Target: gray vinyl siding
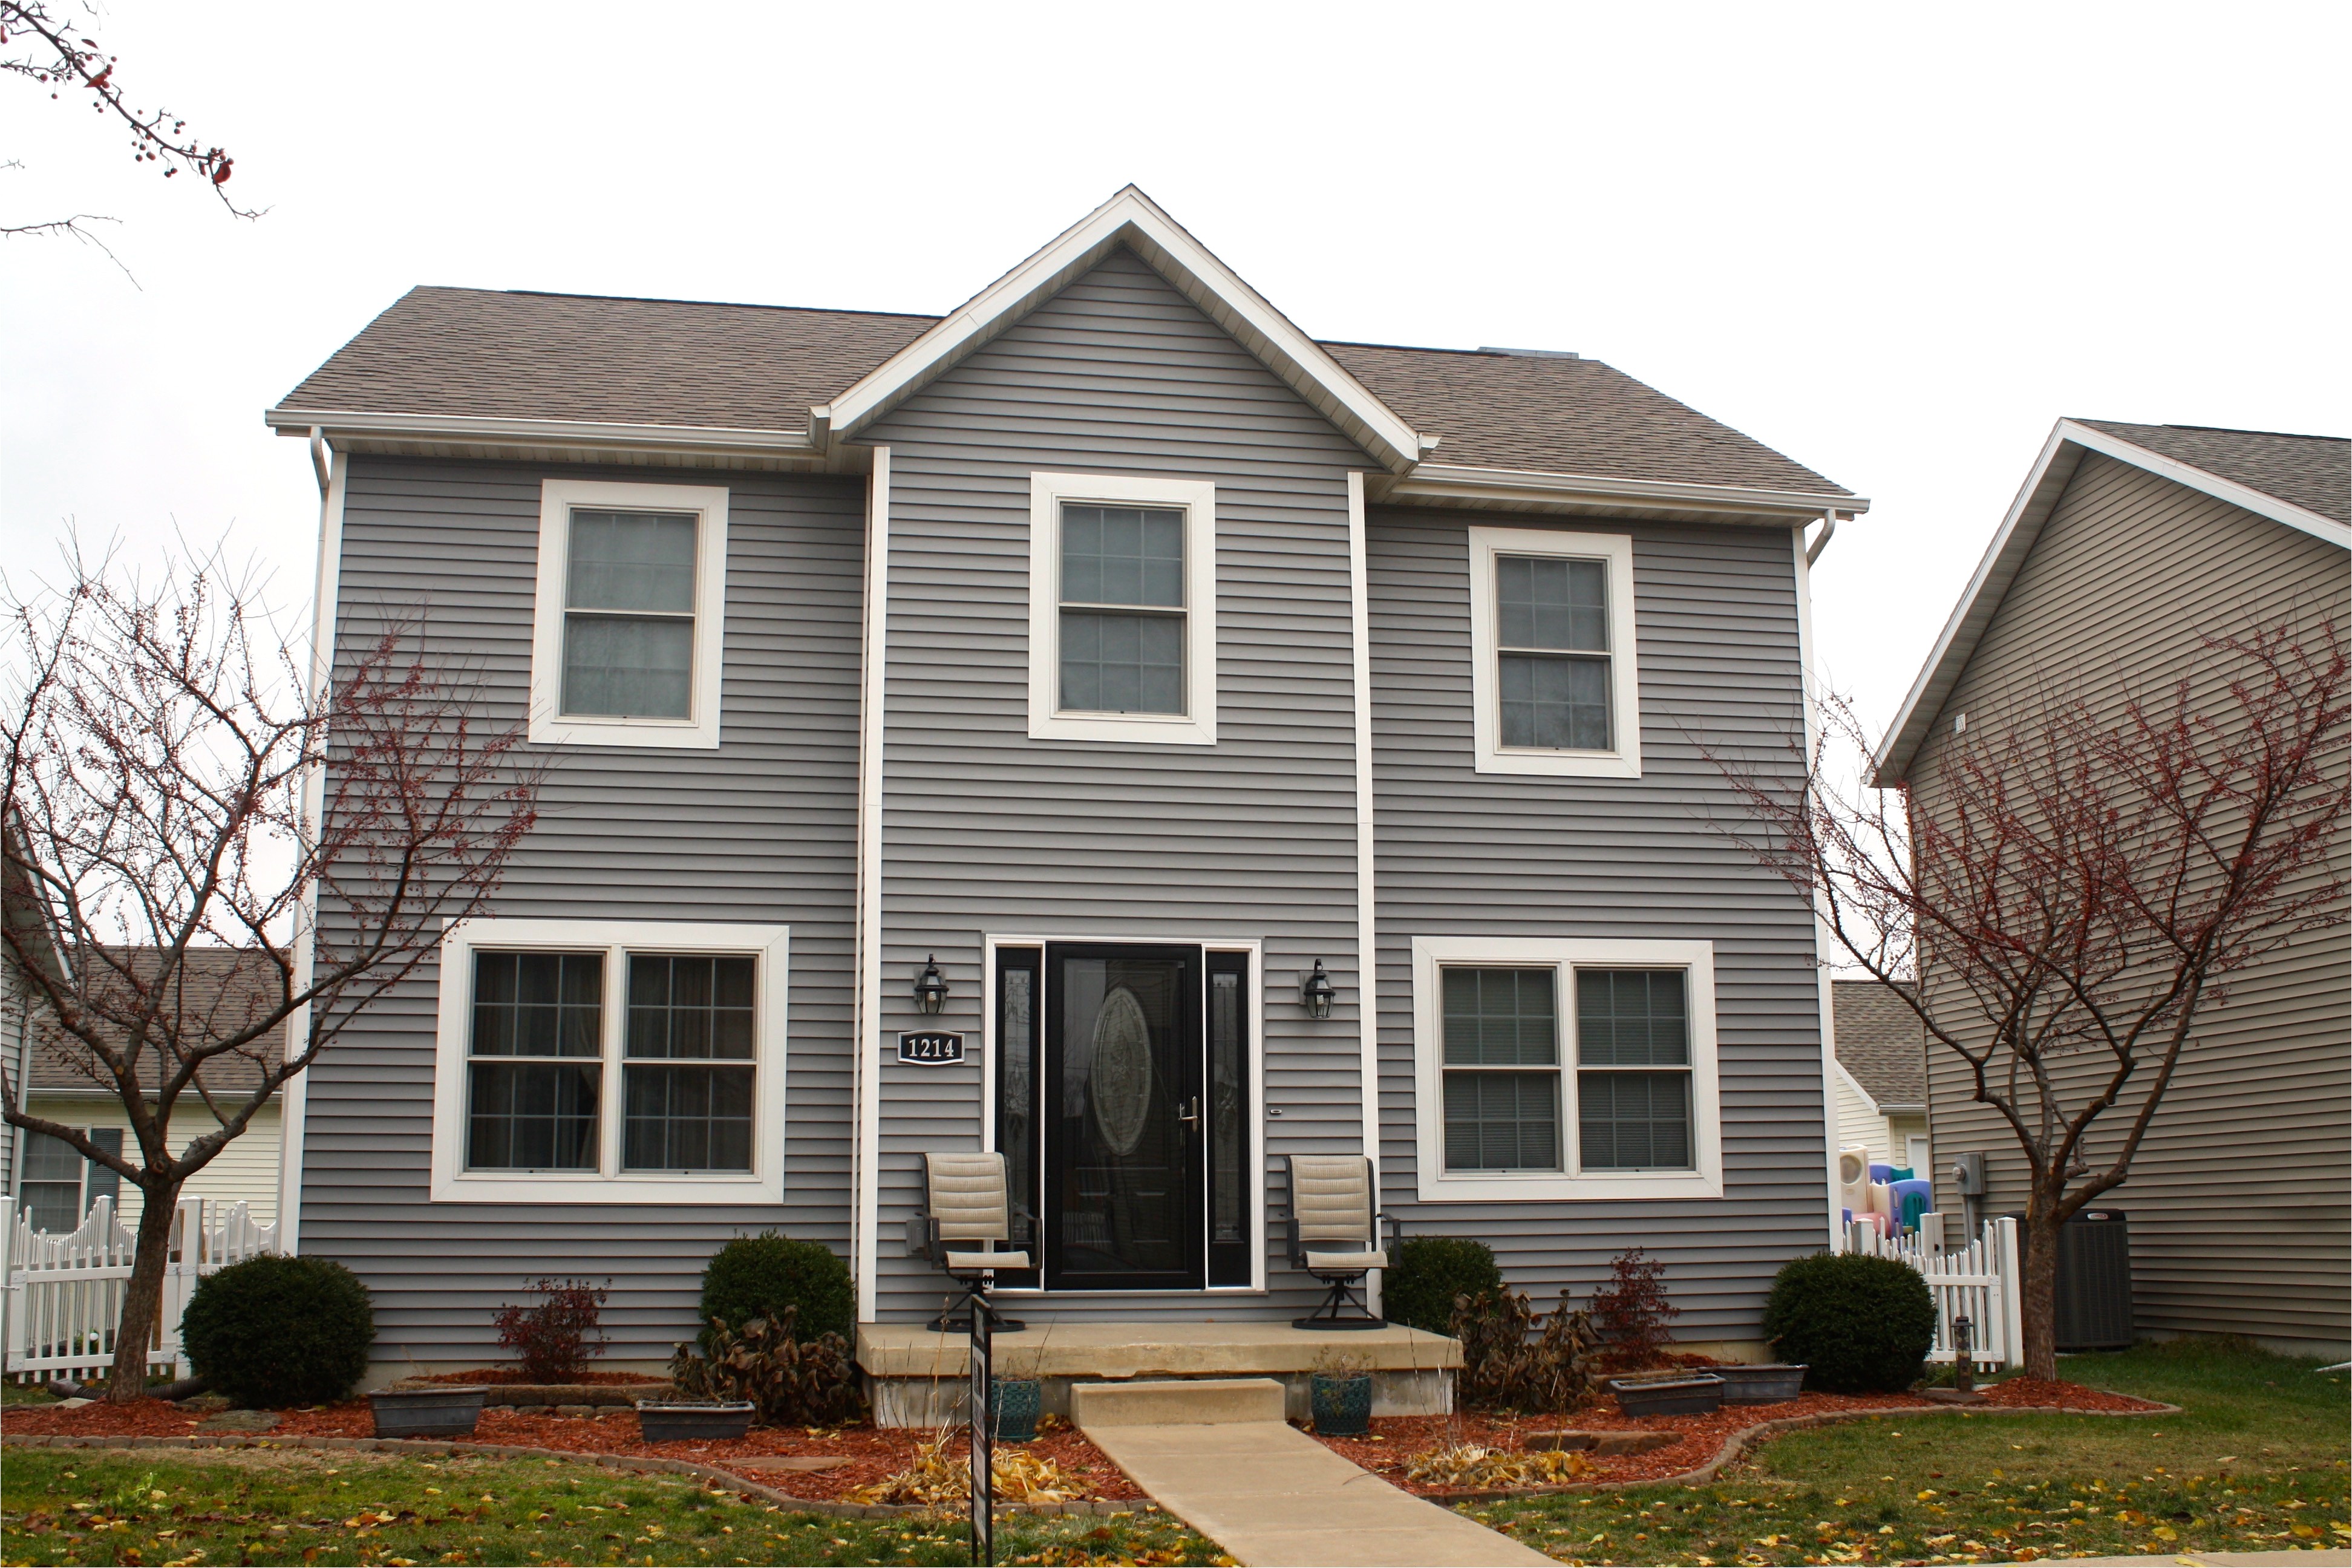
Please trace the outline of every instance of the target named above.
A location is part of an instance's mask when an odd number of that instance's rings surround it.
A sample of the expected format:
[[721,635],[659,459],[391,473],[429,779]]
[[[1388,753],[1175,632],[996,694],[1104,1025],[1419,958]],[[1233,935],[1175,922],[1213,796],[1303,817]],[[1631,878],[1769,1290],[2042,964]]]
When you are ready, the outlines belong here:
[[[2231,977],[2229,1005],[2205,1016],[2125,1184],[2101,1200],[2129,1215],[2137,1327],[2145,1333],[2229,1332],[2341,1348],[2351,1337],[2352,1222],[2343,1198],[2352,1176],[2352,1053],[2346,1048],[2352,1000],[2342,928],[2307,934]],[[1909,772],[1917,810],[1939,811],[1954,715],[1969,713],[1969,733],[2032,710],[2046,693],[2078,693],[2112,714],[2130,689],[2161,699],[2175,681],[2192,675],[2226,712],[2202,636],[2342,616],[2352,581],[2345,549],[2095,453],[2084,458],[2002,601]],[[1940,1173],[1959,1151],[1985,1152],[1993,1213],[2023,1208],[2025,1166],[2012,1134],[1990,1108],[1975,1104],[1958,1058],[1929,1045],[1931,1123]],[[2092,1135],[2091,1158],[2111,1153],[2140,1101],[2131,1090]],[[2328,762],[2337,789],[2347,778],[2341,749]],[[1947,1180],[1938,1191],[1944,1206],[1958,1206]]]
[[[13,960],[0,955],[0,1071],[5,1072],[10,1091],[21,1100],[27,1086],[26,1001],[28,990]],[[0,1120],[0,1195],[13,1195],[16,1191],[17,1129]]]
[[[373,1011],[310,1074],[300,1247],[353,1268],[374,1293],[380,1361],[474,1364],[497,1356],[491,1313],[540,1274],[610,1279],[611,1358],[656,1360],[692,1329],[700,1268],[727,1237],[772,1226],[848,1252],[856,798],[864,482],[698,472],[692,482],[730,488],[721,745],[715,751],[524,748],[549,762],[540,824],[518,849],[493,913],[505,917],[765,922],[790,925],[787,1153],[782,1202],[737,1206],[428,1204],[436,973],[430,968]],[[526,711],[541,480],[548,477],[660,480],[658,472],[357,457],[351,460],[336,630],[345,664],[393,617],[421,616],[434,654],[481,670],[491,723],[518,722]]]
[[[1104,938],[1263,938],[1265,1000],[1268,1155],[1360,1148],[1360,1072],[1355,1020],[1353,754],[1345,474],[1370,465],[1356,448],[1157,275],[1121,250],[877,426],[870,438],[891,447],[891,546],[883,853],[882,1037],[916,1026],[908,987],[931,952],[953,989],[940,1026],[981,1035],[982,938],[991,932]],[[1213,748],[1031,739],[1026,734],[1030,473],[1091,470],[1213,480],[1217,486],[1218,742]],[[901,1224],[917,1210],[921,1151],[980,1146],[981,1069],[892,1066],[881,1077],[879,1315],[887,1321],[936,1313],[948,1282],[900,1247]],[[1145,1293],[1055,1298],[1055,1317],[1296,1317],[1311,1300],[1310,1282],[1283,1264],[1270,1226],[1267,1296],[1209,1299]],[[1328,1022],[1309,1021],[1297,1003],[1296,973],[1320,957],[1344,999]]]
[[[1827,1240],[1824,1107],[1812,922],[1804,900],[1717,830],[1738,825],[1738,804],[1702,747],[1736,750],[1765,766],[1801,755],[1802,725],[1792,534],[1784,529],[1528,518],[1528,524],[1624,533],[1632,537],[1643,776],[1628,781],[1474,772],[1468,527],[1507,522],[1502,516],[1373,508],[1368,531],[1377,827],[1381,1154],[1386,1205],[1412,1232],[1466,1236],[1491,1243],[1508,1280],[1545,1305],[1565,1285],[1583,1300],[1619,1251],[1638,1245],[1663,1260],[1684,1340],[1755,1339],[1772,1272]],[[1421,1204],[1416,1140],[1412,940],[1420,936],[1704,940],[1714,943],[1725,1192],[1721,1199]]]

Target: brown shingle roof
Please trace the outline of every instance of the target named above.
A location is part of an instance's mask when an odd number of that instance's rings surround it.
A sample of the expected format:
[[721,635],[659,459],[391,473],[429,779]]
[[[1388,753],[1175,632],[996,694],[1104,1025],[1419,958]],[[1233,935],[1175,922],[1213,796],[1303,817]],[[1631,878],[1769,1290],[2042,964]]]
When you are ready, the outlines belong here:
[[2081,418],[2079,423],[2341,522],[2352,523],[2352,439],[2189,426],[2154,426]]
[[1927,1096],[1924,1031],[1916,1016],[1894,989],[1875,980],[1832,980],[1832,1000],[1836,1058],[1862,1088],[1881,1105],[1924,1105]]
[[[278,983],[277,968],[255,949],[191,948],[183,958],[179,993],[173,1004],[184,1040],[217,1039],[237,1033],[274,1008]],[[28,1087],[35,1090],[112,1093],[76,1063],[96,1061],[80,1043],[52,1026],[36,1029],[27,1074]],[[261,1068],[252,1060],[233,1052],[212,1059],[198,1070],[202,1082],[216,1096],[249,1094],[260,1080]],[[270,1063],[282,1061],[286,1032],[282,1023],[255,1044]],[[140,1078],[152,1089],[160,1079],[154,1055],[142,1056]],[[153,949],[131,950],[131,968],[152,973]]]
[[[834,398],[939,320],[929,316],[419,286],[400,299],[285,397],[282,407],[305,411],[568,420],[799,433],[807,427],[809,407]],[[1850,493],[1795,462],[1597,361],[1352,343],[1324,344],[1339,363],[1422,434],[1443,437],[1433,462],[1638,479]]]

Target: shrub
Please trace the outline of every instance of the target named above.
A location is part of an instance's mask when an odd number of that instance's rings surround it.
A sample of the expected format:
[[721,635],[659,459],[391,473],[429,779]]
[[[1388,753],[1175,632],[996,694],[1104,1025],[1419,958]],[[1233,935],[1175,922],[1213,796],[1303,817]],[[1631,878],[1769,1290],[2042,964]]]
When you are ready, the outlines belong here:
[[711,1259],[703,1275],[700,1318],[738,1328],[755,1318],[778,1319],[787,1308],[795,1309],[800,1330],[813,1340],[829,1332],[847,1339],[855,1322],[855,1293],[848,1269],[834,1253],[819,1244],[792,1240],[772,1231],[754,1237],[740,1237],[727,1243]]
[[591,1286],[587,1280],[543,1278],[531,1283],[529,1289],[541,1299],[533,1305],[507,1304],[495,1316],[500,1345],[517,1353],[525,1381],[541,1384],[565,1383],[576,1378],[589,1358],[602,1352],[607,1337],[600,1330],[601,1309],[608,1299],[609,1289]]
[[669,1370],[680,1394],[688,1398],[749,1400],[758,1406],[759,1420],[772,1426],[824,1426],[857,1419],[862,1405],[848,1343],[840,1334],[826,1332],[804,1343],[795,1336],[797,1309],[789,1306],[774,1318],[756,1317],[734,1326],[714,1317],[703,1337],[702,1352],[683,1342],[676,1347]]
[[1663,1281],[1664,1263],[1646,1258],[1639,1247],[1622,1253],[1612,1260],[1611,1280],[1594,1292],[1590,1308],[1596,1330],[1608,1345],[1607,1359],[1617,1369],[1630,1370],[1656,1364],[1669,1341],[1666,1325],[1681,1310],[1668,1301]]
[[1838,1393],[1899,1392],[1918,1379],[1935,1334],[1936,1307],[1926,1280],[1915,1270],[1893,1259],[1825,1252],[1794,1259],[1779,1271],[1768,1301],[1763,1331],[1783,1361],[1808,1364],[1808,1384]]
[[1558,1308],[1538,1321],[1526,1294],[1507,1289],[1457,1298],[1448,1328],[1463,1345],[1462,1393],[1465,1403],[1474,1406],[1530,1412],[1563,1412],[1573,1408],[1590,1395],[1595,1338],[1589,1311],[1570,1309],[1569,1291],[1562,1289]]
[[365,1374],[374,1328],[368,1292],[356,1276],[341,1265],[314,1258],[262,1254],[200,1279],[182,1320],[183,1343],[196,1373],[215,1389],[246,1407],[268,1408],[331,1403],[342,1397]]
[[1399,1241],[1381,1281],[1382,1313],[1390,1321],[1438,1334],[1449,1333],[1455,1299],[1465,1296],[1497,1295],[1505,1289],[1491,1247],[1483,1242],[1463,1238],[1423,1236]]

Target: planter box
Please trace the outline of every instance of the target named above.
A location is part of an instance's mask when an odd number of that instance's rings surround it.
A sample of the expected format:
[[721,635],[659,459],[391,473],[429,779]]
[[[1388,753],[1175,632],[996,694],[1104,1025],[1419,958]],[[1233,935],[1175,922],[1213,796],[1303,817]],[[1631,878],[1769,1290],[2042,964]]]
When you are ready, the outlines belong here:
[[1724,1403],[1738,1405],[1768,1404],[1790,1401],[1799,1398],[1807,1366],[1772,1363],[1753,1365],[1727,1365],[1716,1369],[1716,1374],[1724,1381]]
[[1609,1385],[1624,1415],[1638,1417],[1709,1413],[1720,1409],[1725,1401],[1725,1379],[1711,1373],[1682,1374],[1642,1379],[1613,1379]]
[[994,1440],[1022,1444],[1035,1439],[1042,1405],[1042,1384],[1036,1379],[994,1378],[992,1384],[991,1403],[994,1419]]
[[693,1440],[719,1441],[740,1439],[748,1431],[757,1408],[751,1402],[657,1402],[638,1401],[635,1405],[644,1440],[650,1442]]
[[473,1433],[485,1402],[486,1387],[474,1385],[457,1386],[441,1385],[417,1389],[380,1391],[370,1395],[375,1436],[380,1438],[424,1437],[428,1438],[467,1436]]
[[1357,1436],[1368,1435],[1372,1396],[1372,1379],[1369,1373],[1337,1375],[1316,1373],[1311,1378],[1311,1408],[1314,1429],[1318,1436]]

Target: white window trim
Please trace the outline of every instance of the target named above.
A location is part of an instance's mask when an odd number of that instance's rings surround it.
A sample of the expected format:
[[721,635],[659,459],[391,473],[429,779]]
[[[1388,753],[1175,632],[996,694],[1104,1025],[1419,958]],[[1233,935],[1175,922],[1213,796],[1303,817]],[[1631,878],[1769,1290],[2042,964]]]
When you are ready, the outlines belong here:
[[[1474,526],[1467,529],[1471,586],[1475,769],[1481,773],[1622,778],[1641,777],[1639,692],[1631,536],[1526,528]],[[1502,747],[1500,738],[1496,556],[1501,553],[1601,560],[1607,564],[1613,750],[1573,751]]]
[[[455,922],[444,932],[440,959],[430,1197],[433,1202],[537,1204],[773,1204],[782,1197],[789,931],[787,926],[723,923],[484,919]],[[600,1169],[593,1172],[468,1172],[465,1167],[468,1054],[475,951],[481,948],[604,953],[604,1047],[600,1090]],[[752,1168],[748,1173],[623,1174],[619,1173],[627,954],[631,952],[750,955],[757,959]]]
[[[1215,484],[1209,482],[1142,476],[1034,472],[1031,475],[1029,731],[1030,738],[1208,745],[1215,744],[1217,679]],[[1178,507],[1185,511],[1186,712],[1181,715],[1067,713],[1059,710],[1061,513],[1065,502]]]
[[[1721,1197],[1723,1189],[1712,943],[1708,942],[1444,937],[1413,939],[1418,1194],[1423,1203]],[[1549,965],[1560,970],[1559,995],[1563,1173],[1448,1174],[1444,1168],[1443,1046],[1444,1029],[1441,967],[1447,964]],[[1683,968],[1687,974],[1696,1169],[1687,1173],[1580,1171],[1575,1084],[1577,1056],[1573,971],[1577,968]]]
[[[715,749],[719,744],[729,500],[728,488],[549,479],[542,481],[535,598],[529,729],[530,742],[549,744]],[[563,635],[571,510],[576,507],[699,513],[697,539],[694,637],[688,717],[685,718],[567,718],[561,714]]]

